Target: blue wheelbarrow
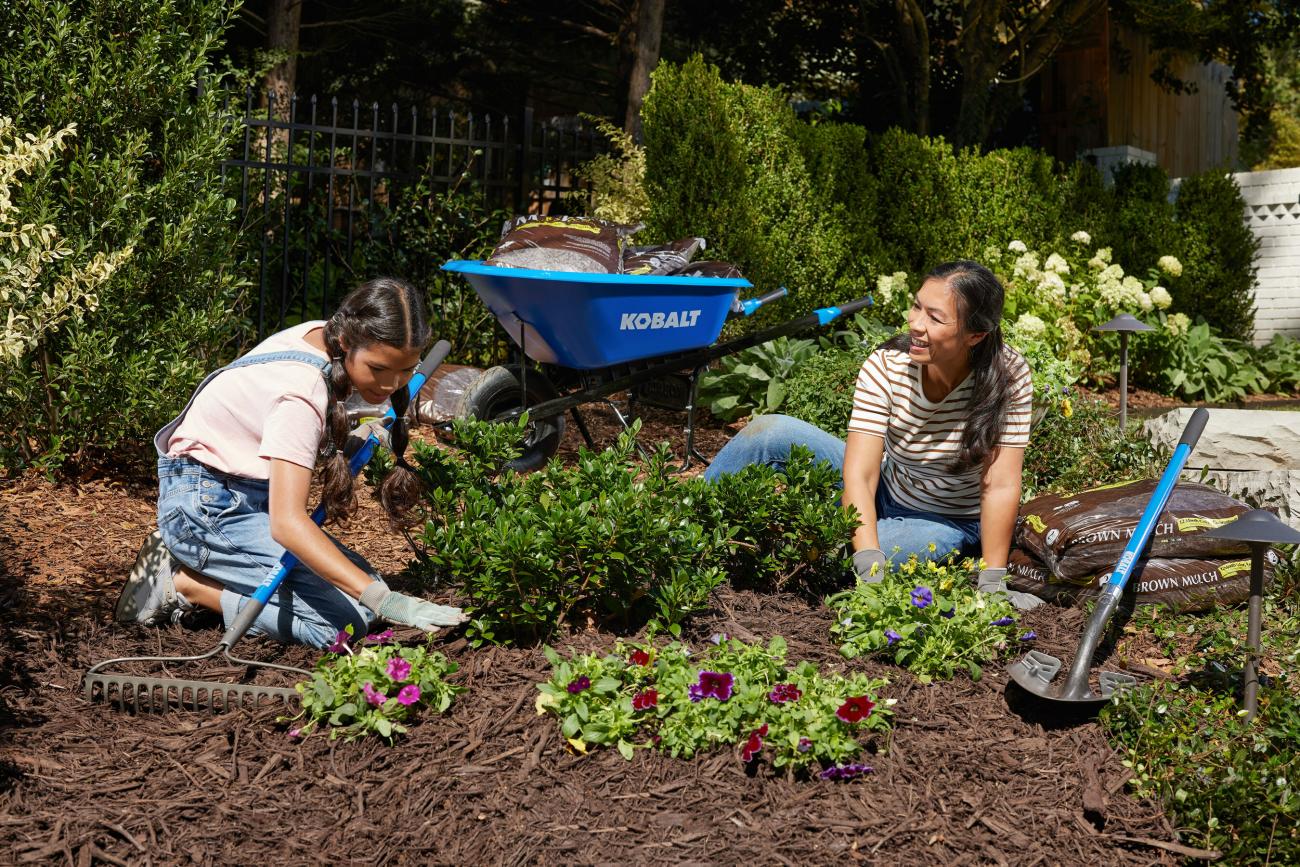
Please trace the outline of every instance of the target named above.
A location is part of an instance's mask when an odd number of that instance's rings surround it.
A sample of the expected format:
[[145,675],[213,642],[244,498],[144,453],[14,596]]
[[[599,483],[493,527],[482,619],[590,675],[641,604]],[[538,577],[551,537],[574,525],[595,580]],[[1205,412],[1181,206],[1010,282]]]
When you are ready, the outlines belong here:
[[787,294],[785,287],[756,298],[739,300],[739,291],[753,286],[742,278],[577,273],[494,267],[480,261],[456,260],[442,265],[443,270],[463,275],[520,350],[516,362],[488,369],[462,396],[456,416],[489,420],[514,420],[527,410],[530,428],[520,457],[509,466],[522,472],[540,467],[557,451],[569,413],[589,447],[594,443],[578,407],[595,401],[609,405],[626,430],[629,421],[608,397],[623,391],[629,392],[629,407],[636,402],[686,412],[686,454],[680,469],[688,469],[693,459],[708,463],[693,442],[696,392],[699,378],[712,361],[773,339],[826,325],[872,304],[869,296],[838,306],[817,309],[807,315],[724,343],[715,343],[729,315],[748,315]]

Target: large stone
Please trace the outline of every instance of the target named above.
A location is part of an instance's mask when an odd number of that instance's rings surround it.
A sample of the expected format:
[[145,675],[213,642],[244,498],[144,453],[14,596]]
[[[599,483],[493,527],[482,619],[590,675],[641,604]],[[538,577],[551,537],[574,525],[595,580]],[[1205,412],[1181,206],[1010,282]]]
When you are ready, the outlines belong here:
[[[1190,481],[1202,481],[1253,507],[1271,509],[1293,527],[1300,530],[1300,412],[1253,410],[1211,409],[1206,426],[1180,478]],[[1192,412],[1188,407],[1149,420],[1144,427],[1153,440],[1171,449],[1176,445]]]
[[[1210,409],[1207,424],[1188,463],[1189,467],[1207,466],[1212,469],[1257,471],[1300,470],[1300,411]],[[1150,420],[1144,425],[1149,436],[1171,449],[1176,445],[1193,411],[1189,408],[1180,408]]]

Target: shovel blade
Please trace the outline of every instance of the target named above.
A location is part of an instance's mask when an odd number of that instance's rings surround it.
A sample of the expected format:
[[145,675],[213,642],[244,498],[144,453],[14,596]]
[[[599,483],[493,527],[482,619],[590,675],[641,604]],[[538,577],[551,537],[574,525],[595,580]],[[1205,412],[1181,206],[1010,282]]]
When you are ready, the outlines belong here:
[[1101,705],[1107,703],[1114,692],[1137,685],[1136,679],[1129,675],[1116,672],[1104,671],[1099,676],[1099,691],[1094,693],[1087,682],[1085,669],[1080,678],[1073,678],[1061,683],[1052,683],[1062,667],[1062,661],[1041,651],[1030,651],[1026,656],[1008,668],[1008,673],[1021,688],[1034,695],[1050,701],[1082,705]]

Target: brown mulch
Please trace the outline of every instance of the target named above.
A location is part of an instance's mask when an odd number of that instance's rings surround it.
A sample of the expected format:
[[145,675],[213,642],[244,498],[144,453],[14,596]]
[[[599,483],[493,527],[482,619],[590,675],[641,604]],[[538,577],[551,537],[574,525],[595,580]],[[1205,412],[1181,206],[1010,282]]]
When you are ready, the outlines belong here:
[[[750,863],[1174,864],[1183,848],[1160,807],[1125,793],[1126,772],[1092,719],[1070,719],[1030,703],[994,664],[983,679],[921,685],[904,671],[872,662],[844,662],[829,639],[829,610],[800,597],[720,590],[711,613],[690,623],[684,637],[699,644],[718,631],[749,640],[785,635],[791,658],[890,677],[884,695],[898,699],[895,730],[872,743],[874,774],[849,784],[787,779],[764,765],[749,774],[729,749],[686,761],[640,751],[629,763],[612,750],[573,756],[552,719],[534,714],[535,686],[549,671],[540,649],[472,648],[454,634],[437,642],[462,667],[456,678],[468,689],[445,716],[424,717],[394,749],[377,742],[291,741],[276,708],[220,714],[133,715],[82,700],[78,685],[87,665],[115,655],[204,652],[218,642],[219,627],[135,631],[109,623],[116,591],[153,519],[152,490],[99,482],[63,487],[30,477],[0,486],[0,606],[0,849],[0,862],[78,864],[269,863]],[[385,532],[372,502],[363,497],[363,514],[338,534],[389,573],[408,558],[403,539]],[[1084,622],[1078,610],[1038,609],[1022,618],[1044,651],[1070,657]],[[309,669],[316,652],[249,639],[241,652]],[[650,414],[643,440],[669,439],[680,450],[679,416]],[[614,637],[592,630],[557,641],[562,650],[609,647]],[[587,415],[598,443],[611,441],[618,423],[595,410]],[[703,453],[712,455],[731,431],[714,421],[701,434]],[[215,662],[199,676],[233,675]],[[576,430],[567,435],[563,455],[577,447]]]
[[[1189,406],[1198,406],[1249,409],[1263,409],[1278,406],[1300,406],[1300,392],[1292,394],[1278,393],[1252,394],[1240,400],[1224,404],[1214,404],[1201,401],[1190,401],[1138,387],[1130,387],[1127,402],[1128,409],[1141,414],[1154,415],[1164,411]],[[1080,389],[1087,395],[1101,399],[1113,409],[1118,410],[1120,393],[1118,388],[1114,385],[1103,389]]]

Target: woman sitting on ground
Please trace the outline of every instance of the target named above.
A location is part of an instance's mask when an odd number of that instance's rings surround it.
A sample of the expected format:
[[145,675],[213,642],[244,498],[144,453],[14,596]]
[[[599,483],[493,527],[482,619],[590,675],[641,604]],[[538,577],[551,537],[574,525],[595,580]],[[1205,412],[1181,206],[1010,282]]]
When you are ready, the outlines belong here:
[[977,578],[980,591],[1007,593],[1015,606],[1028,609],[1042,602],[1035,596],[1007,591],[1006,570],[1020,496],[1023,459],[1031,422],[1032,382],[1026,360],[1003,342],[1000,326],[1005,291],[994,274],[982,265],[965,260],[941,264],[927,275],[908,314],[908,331],[885,342],[867,358],[858,376],[846,443],[799,419],[778,415],[756,417],[720,451],[705,475],[710,479],[757,462],[781,468],[793,444],[802,444],[843,471],[843,504],[855,507],[861,519],[853,538],[855,572],[863,581],[880,581],[887,569],[915,555],[933,560],[953,554],[982,557],[984,567]]

